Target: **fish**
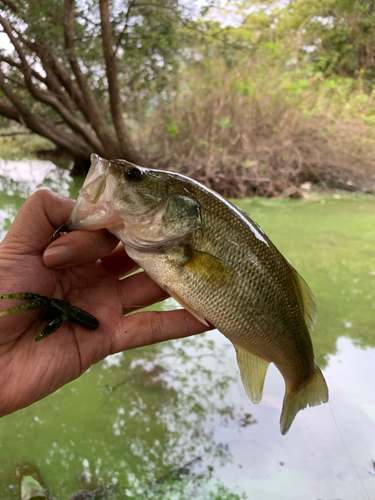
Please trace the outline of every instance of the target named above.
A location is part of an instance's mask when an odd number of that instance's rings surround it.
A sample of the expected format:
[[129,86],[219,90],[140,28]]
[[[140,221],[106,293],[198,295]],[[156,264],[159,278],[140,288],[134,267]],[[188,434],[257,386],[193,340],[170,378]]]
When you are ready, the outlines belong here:
[[257,223],[245,212],[211,189],[179,173],[149,169],[121,160],[107,160],[93,154],[91,158],[91,166],[72,212],[65,225],[68,230],[94,230],[105,228],[123,242],[126,252],[158,285],[205,325],[212,325],[230,340],[235,348],[240,374],[246,392],[252,403],[259,403],[262,399],[265,376],[271,362],[277,367],[285,381],[285,392],[280,420],[280,430],[283,435],[287,433],[297,413],[308,406],[315,406],[328,401],[328,388],[321,370],[316,364],[309,329],[313,329],[317,316],[316,302],[309,286],[278,250]]

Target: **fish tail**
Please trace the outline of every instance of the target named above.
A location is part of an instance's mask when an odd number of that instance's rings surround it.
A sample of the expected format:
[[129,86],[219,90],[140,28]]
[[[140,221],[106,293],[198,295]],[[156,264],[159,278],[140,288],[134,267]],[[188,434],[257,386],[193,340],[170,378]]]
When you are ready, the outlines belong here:
[[328,402],[328,388],[325,379],[320,369],[317,365],[313,376],[307,384],[295,394],[290,394],[286,389],[280,421],[280,426],[281,432],[284,436],[288,431],[297,413],[308,406],[315,406]]

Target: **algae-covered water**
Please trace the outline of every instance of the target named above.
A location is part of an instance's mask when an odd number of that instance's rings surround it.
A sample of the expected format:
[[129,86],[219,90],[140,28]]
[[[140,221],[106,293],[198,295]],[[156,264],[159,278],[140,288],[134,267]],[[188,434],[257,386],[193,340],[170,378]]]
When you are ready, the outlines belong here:
[[[299,271],[314,291],[319,311],[318,323],[312,335],[317,362],[323,370],[330,390],[330,403],[300,412],[286,437],[279,434],[279,420],[284,388],[283,378],[272,365],[268,373],[262,403],[253,406],[242,389],[232,345],[217,331],[188,339],[174,341],[113,356],[94,366],[78,380],[28,408],[0,419],[0,491],[2,500],[19,499],[17,469],[26,462],[37,468],[54,499],[67,500],[81,490],[97,490],[97,498],[178,500],[182,499],[225,500],[249,499],[264,500],[360,500],[375,497],[375,198],[362,196],[325,199],[323,203],[290,200],[276,201],[258,199],[238,202],[262,227],[285,256]],[[21,204],[36,189],[46,187],[75,198],[83,179],[73,180],[67,172],[49,162],[21,162],[0,162],[0,233],[4,235]],[[170,299],[156,307],[173,308],[177,305]]]

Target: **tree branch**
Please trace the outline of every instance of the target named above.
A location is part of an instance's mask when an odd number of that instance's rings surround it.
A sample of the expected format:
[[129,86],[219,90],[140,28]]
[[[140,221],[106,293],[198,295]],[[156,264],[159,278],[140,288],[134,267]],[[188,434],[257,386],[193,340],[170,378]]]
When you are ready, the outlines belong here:
[[[47,18],[40,26],[47,26],[53,38],[54,25],[63,29],[65,48],[59,45],[59,53],[46,37],[39,37],[39,26],[30,24],[32,35],[26,29],[29,15],[34,15],[35,0],[28,0],[22,5],[14,0],[0,0],[0,6],[4,7],[0,15],[0,31],[6,34],[13,47],[13,54],[8,54],[0,49],[0,89],[4,95],[5,101],[0,99],[0,114],[23,124],[35,132],[51,140],[77,158],[86,158],[92,150],[108,158],[122,157],[133,162],[137,160],[130,136],[124,121],[120,90],[117,73],[111,20],[109,10],[109,0],[99,1],[100,19],[100,27],[104,30],[103,47],[106,75],[108,82],[108,91],[105,95],[105,108],[100,100],[96,98],[96,91],[90,88],[89,81],[78,52],[78,43],[74,34],[76,12],[74,0],[64,0],[63,17],[60,16],[61,9],[52,9],[57,15],[46,13]],[[98,28],[96,10],[92,27],[88,34],[92,36],[92,42],[84,35],[85,44],[95,48],[100,35]],[[128,0],[128,16],[125,31],[129,29],[129,19],[134,13],[130,11],[137,0]],[[105,115],[107,111],[107,98],[110,105],[112,122],[108,122]],[[53,109],[51,123],[45,117],[45,112],[51,114],[47,106]],[[104,68],[102,58],[98,54],[101,77]],[[17,19],[12,25],[5,12]],[[82,54],[82,61],[90,61],[91,51],[86,60],[86,55]],[[82,17],[87,13],[83,8]],[[17,88],[22,85],[22,92]],[[122,15],[122,26],[125,19]],[[34,109],[41,110],[34,113]]]
[[10,106],[0,100],[0,109],[4,111],[4,115],[26,125],[31,130],[42,136],[47,138],[61,147],[75,157],[87,159],[92,150],[90,147],[75,136],[67,133],[42,118],[35,115],[31,111],[18,97],[11,89],[5,80],[5,76],[0,67],[0,88],[12,104]]
[[27,86],[20,81],[10,76],[7,76],[8,81],[13,83],[15,87],[22,88],[20,89],[27,90]]
[[[18,69],[21,70],[22,64],[18,62],[17,62],[13,59],[11,57],[5,56],[0,53],[0,61],[2,61],[6,63],[10,66]],[[45,78],[41,76],[38,72],[33,69],[31,69],[32,73],[32,76],[37,79],[42,83],[46,83],[46,82]]]
[[8,7],[15,13],[19,10],[18,9],[16,5],[10,0],[1,0],[1,3],[5,4]]
[[237,50],[247,51],[251,49],[248,45],[244,46],[233,43],[226,40],[221,39],[218,35],[222,32],[225,31],[231,31],[229,30],[233,28],[225,28],[211,34],[199,29],[195,26],[183,21],[182,25],[189,30],[194,31],[198,33],[207,37],[213,38],[219,41],[219,42],[229,46]]
[[20,117],[20,113],[18,111],[14,106],[7,102],[1,99],[0,100],[0,113],[1,115],[18,122],[18,123],[22,123],[22,121]]
[[41,46],[38,52],[41,61],[46,74],[51,76],[51,80],[55,80],[52,85],[59,89],[61,84],[74,103],[81,112],[90,123],[90,114],[88,113],[82,93],[76,81],[72,78],[68,69],[63,64],[59,62],[56,56],[48,51],[46,47]]
[[116,43],[116,46],[114,52],[115,57],[121,44],[122,40],[127,33],[128,25],[129,21],[130,13],[134,5],[136,0],[130,0],[127,11],[125,17],[125,24],[123,29],[120,34]]
[[74,131],[84,138],[87,143],[100,154],[104,154],[100,142],[90,130],[81,123],[80,123],[75,114],[65,107],[63,103],[52,92],[38,88],[34,85],[31,77],[32,71],[29,65],[22,47],[18,40],[13,34],[11,24],[0,15],[0,23],[3,27],[9,39],[13,45],[20,59],[21,63],[19,68],[23,75],[28,90],[33,97],[41,102],[45,103],[53,108],[63,119],[66,124]]
[[[59,62],[52,50],[47,46],[38,42],[33,42],[26,38],[17,30],[13,28],[19,38],[40,60],[47,77],[44,83],[48,86],[48,84],[53,86],[49,89],[58,95],[61,101],[73,114],[75,111],[74,107],[71,102],[75,104],[87,121],[90,122],[90,120],[84,100],[76,81],[72,78],[69,70],[63,64]],[[67,98],[61,88],[62,86],[69,96],[71,100]]]
[[31,131],[27,130],[28,131],[20,132],[14,132],[4,133],[0,133],[0,137],[12,137],[22,135],[30,135],[31,133]]
[[134,5],[137,7],[146,7],[144,6],[150,7],[162,9],[169,10],[174,10],[176,9],[172,6],[165,5],[161,4],[149,3],[138,3]]

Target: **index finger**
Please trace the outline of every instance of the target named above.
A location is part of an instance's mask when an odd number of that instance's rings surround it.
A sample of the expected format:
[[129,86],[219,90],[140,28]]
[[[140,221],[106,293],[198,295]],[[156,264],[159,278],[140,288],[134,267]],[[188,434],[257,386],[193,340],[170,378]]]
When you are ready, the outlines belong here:
[[94,231],[75,231],[64,235],[49,245],[44,252],[43,257],[44,264],[48,267],[61,269],[68,267],[86,264],[102,258],[107,255],[115,249],[119,242],[117,238],[106,230],[103,229]]

